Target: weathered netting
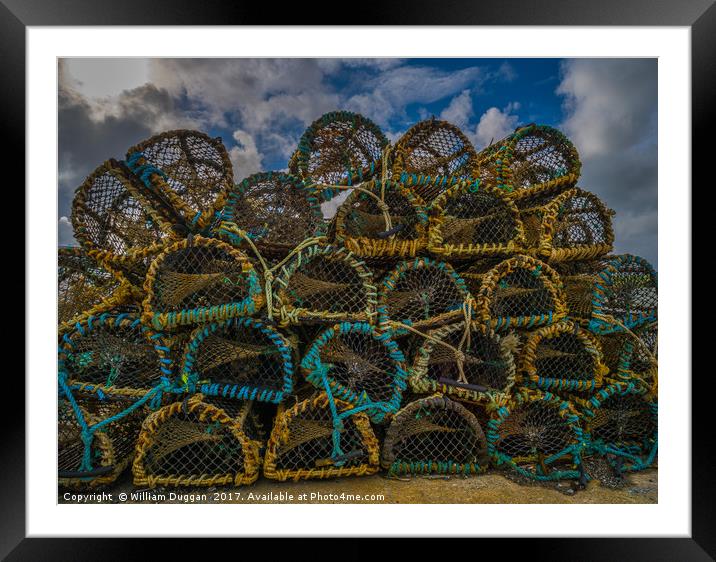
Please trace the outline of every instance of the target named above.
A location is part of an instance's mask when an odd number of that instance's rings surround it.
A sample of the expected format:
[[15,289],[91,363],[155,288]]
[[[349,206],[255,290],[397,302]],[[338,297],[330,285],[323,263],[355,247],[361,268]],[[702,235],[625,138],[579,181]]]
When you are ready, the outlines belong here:
[[147,255],[155,254],[171,234],[172,219],[156,209],[142,192],[139,180],[122,164],[114,160],[109,160],[92,172],[76,190],[73,202],[71,218],[75,237],[89,255],[112,272],[131,276],[137,262]]
[[221,222],[233,223],[251,239],[262,253],[283,256],[304,240],[323,235],[326,227],[320,205],[318,193],[313,189],[305,186],[303,182],[297,178],[280,172],[262,172],[248,177],[231,189],[219,218],[219,225],[215,230],[219,236],[225,236],[235,245],[245,247],[247,242],[221,227]]
[[598,261],[576,264],[564,272],[562,276],[567,296],[567,304],[570,316],[588,322],[589,329],[595,333],[604,334],[623,331],[624,327],[631,329],[653,322],[657,319],[658,292],[657,275],[651,265],[642,258],[627,254],[610,256]]
[[[345,111],[338,111],[325,114],[311,124],[304,133],[299,142],[297,151],[292,158],[289,168],[293,173],[298,172],[301,178],[307,182],[328,185],[349,185],[353,183],[365,181],[381,170],[383,149],[388,145],[388,141],[378,126],[362,115]],[[330,199],[330,192],[323,193]]]
[[461,404],[441,395],[437,395],[416,400],[406,405],[396,414],[387,430],[381,454],[381,465],[392,474],[425,474],[430,473],[453,474],[473,474],[485,471],[488,463],[487,446],[485,435],[477,419]]
[[422,332],[456,320],[467,314],[465,307],[469,305],[471,297],[464,282],[451,266],[446,263],[421,257],[399,263],[397,267],[385,276],[380,284],[378,301],[379,325],[383,331],[392,332],[396,335],[405,335],[408,330],[402,324]]
[[389,180],[384,183],[380,179],[360,184],[361,188],[369,191],[373,196],[356,188],[340,206],[335,217],[335,240],[357,256],[377,258],[412,257],[427,245],[428,218],[423,201],[410,189],[399,183]]
[[465,333],[465,321],[434,330],[428,333],[429,337],[417,353],[409,379],[411,388],[417,393],[427,393],[440,392],[464,401],[483,403],[494,399],[498,395],[508,395],[512,390],[515,380],[515,355],[519,341],[515,334],[499,335],[484,325],[473,321],[470,325],[469,335]]
[[[75,400],[74,406],[65,396],[58,401],[58,482],[60,486],[73,487],[93,487],[112,484],[131,462],[134,456],[135,446],[140,426],[145,414],[145,410],[139,409],[124,417],[113,419],[129,405],[127,401],[102,401],[95,398],[82,398]],[[92,435],[83,439],[83,426],[91,426],[103,423]]]
[[173,130],[156,135],[129,149],[127,153],[127,165],[143,182],[145,189],[182,219],[182,224],[192,230],[200,229],[209,225],[216,211],[221,210],[227,194],[233,183],[233,170],[228,154],[220,138],[213,139],[201,132],[189,130]]
[[529,334],[520,356],[520,369],[522,377],[541,389],[559,391],[591,391],[600,386],[608,370],[603,363],[601,347],[595,336],[575,322],[565,320],[558,323],[540,328]]
[[122,306],[131,307],[133,294],[128,284],[114,276],[86,254],[82,248],[74,247],[60,247],[58,251],[58,332],[61,334],[73,328],[76,323],[92,315],[97,315]]
[[612,224],[613,211],[607,208],[601,200],[591,193],[578,188],[574,188],[554,196],[541,195],[515,198],[515,203],[519,206],[521,219],[524,226],[526,247],[527,251],[551,262],[594,259],[606,255],[612,250],[614,239]]
[[585,441],[577,412],[570,403],[548,393],[532,390],[527,390],[517,394],[511,402],[492,411],[487,433],[488,450],[495,466],[506,466],[529,478],[542,481],[582,477],[581,456]]
[[657,362],[658,352],[658,325],[654,323],[649,323],[634,329],[633,333],[639,338],[635,341],[632,336],[625,342],[620,369],[615,378],[629,382],[636,382],[646,387],[650,395],[656,397],[658,388],[658,366]]
[[144,284],[146,295],[143,305],[144,311],[143,319],[146,323],[159,329],[172,329],[178,326],[214,321],[220,321],[235,317],[253,314],[260,309],[264,302],[264,298],[259,278],[247,256],[227,243],[218,240],[195,236],[176,242],[170,246],[152,262]]
[[325,392],[301,401],[288,409],[279,409],[266,450],[263,473],[265,477],[281,481],[374,474],[379,468],[379,445],[366,414],[359,412],[344,416],[337,425],[333,409],[338,415],[351,409],[351,405],[340,400],[331,401]]
[[262,440],[262,435],[251,411],[251,402],[222,400],[197,394],[182,401],[170,404],[149,415],[144,422],[137,443],[136,454],[132,468],[135,485],[151,487],[160,486],[214,486],[231,485],[235,486],[251,484],[258,478],[260,463],[259,451]]
[[585,430],[588,434],[589,446],[588,450],[589,454],[605,457],[619,476],[624,471],[636,471],[646,469],[654,463],[658,447],[658,403],[655,397],[649,395],[643,386],[632,383],[616,382],[600,390],[589,401],[584,403]]
[[328,246],[315,244],[307,247],[296,253],[288,263],[281,267],[273,282],[273,302],[274,316],[281,326],[300,323],[351,321],[376,323],[377,293],[372,273],[363,262],[356,259],[343,247]]
[[142,324],[138,314],[105,314],[90,316],[77,324],[75,328],[62,337],[58,353],[58,366],[61,377],[65,378],[69,387],[80,393],[137,398],[145,396],[147,392],[161,383],[163,379],[172,379],[174,375],[170,344],[161,333],[152,331]]
[[462,259],[514,253],[524,247],[524,237],[523,228],[518,209],[502,190],[487,185],[483,186],[474,181],[463,181],[453,186],[432,202],[429,211],[428,251],[444,258]]
[[553,189],[565,189],[575,185],[581,173],[581,165],[578,153],[573,144],[558,130],[548,126],[531,124],[517,129],[513,134],[488,146],[476,156],[477,165],[473,172],[474,177],[502,189],[512,192],[528,190],[532,192]]
[[199,391],[206,396],[218,396],[226,398],[278,403],[293,389],[294,350],[288,340],[269,325],[251,318],[232,318],[226,321],[199,326],[193,333],[186,347],[182,365],[182,382],[190,392]]
[[[392,155],[392,171],[394,178],[404,174],[412,175],[456,177],[463,179],[471,177],[476,165],[476,153],[472,144],[460,129],[450,123],[433,118],[419,122],[408,130],[396,143]],[[429,203],[442,192],[443,184],[427,182],[414,187],[423,200]]]
[[512,328],[530,328],[554,323],[565,317],[567,313],[564,293],[559,275],[547,264],[528,256],[519,255],[501,262],[482,277],[479,294],[475,295],[477,317],[498,331]]
[[301,367],[306,379],[317,388],[326,392],[330,399],[338,399],[351,403],[356,411],[365,411],[373,422],[381,423],[386,415],[396,412],[400,405],[402,393],[407,384],[407,374],[403,353],[387,333],[379,333],[368,323],[349,323],[345,322],[326,329],[320,333],[303,357]]

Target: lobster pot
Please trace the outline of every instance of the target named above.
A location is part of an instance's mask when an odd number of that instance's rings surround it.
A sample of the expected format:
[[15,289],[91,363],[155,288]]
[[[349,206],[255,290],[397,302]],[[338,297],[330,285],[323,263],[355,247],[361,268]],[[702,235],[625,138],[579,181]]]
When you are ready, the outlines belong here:
[[520,356],[520,370],[523,378],[538,388],[558,392],[589,392],[600,386],[607,370],[602,361],[601,347],[595,336],[574,322],[566,320],[558,323],[540,328],[529,334]]
[[420,257],[413,260],[404,261],[384,277],[380,285],[378,302],[379,324],[383,331],[393,331],[397,336],[409,333],[401,324],[409,326],[419,331],[428,330],[456,320],[465,315],[464,307],[471,297],[463,280],[449,264],[432,260],[428,258]]
[[198,131],[188,130],[173,130],[156,135],[128,149],[126,164],[141,180],[145,187],[159,203],[161,207],[170,209],[176,221],[192,230],[201,229],[209,225],[216,211],[220,211],[224,204],[225,198],[233,183],[233,170],[228,154],[220,138],[212,138]]
[[142,325],[138,315],[125,313],[115,314],[106,313],[98,316],[90,316],[78,323],[74,329],[63,336],[58,353],[58,367],[60,376],[65,378],[69,386],[82,394],[105,394],[112,397],[140,398],[167,378],[171,379],[174,374],[170,344],[161,333],[155,332]]
[[387,430],[381,454],[381,465],[392,474],[461,474],[465,475],[483,472],[487,468],[488,460],[486,439],[483,430],[474,415],[459,403],[440,395],[418,399],[406,405],[396,414]]
[[577,478],[582,474],[581,461],[584,439],[577,412],[571,404],[549,393],[530,390],[516,394],[511,402],[492,411],[487,433],[488,451],[495,466],[503,466],[513,470],[525,477],[542,481]]
[[262,437],[252,415],[250,402],[210,399],[198,394],[180,402],[174,402],[149,415],[143,422],[137,443],[136,454],[132,468],[135,486],[236,486],[250,484],[258,478],[260,463],[259,452]]
[[325,391],[331,398],[340,399],[364,410],[374,422],[381,423],[386,416],[397,411],[400,405],[402,394],[407,385],[407,374],[403,353],[387,334],[378,332],[368,323],[339,323],[322,331],[306,352],[301,363],[302,372],[308,381],[320,390]]
[[136,278],[142,275],[141,261],[149,254],[154,254],[171,235],[172,217],[154,207],[147,194],[142,191],[141,181],[122,164],[114,160],[109,160],[93,171],[77,189],[74,196],[71,216],[74,236],[90,257],[96,260],[109,271],[141,287],[141,280]]
[[144,286],[146,294],[143,304],[143,320],[158,329],[174,329],[180,326],[223,320],[252,314],[262,307],[264,300],[258,275],[244,253],[219,240],[196,236],[173,243],[152,262]]
[[543,259],[553,262],[596,259],[612,251],[614,236],[612,225],[613,210],[607,208],[597,196],[585,190],[574,188],[553,196],[545,196],[539,193],[534,196],[529,196],[529,192],[516,195],[513,199],[519,209],[525,232],[525,240],[527,251]]
[[551,324],[565,318],[567,311],[561,279],[554,269],[545,263],[528,256],[519,255],[501,262],[482,277],[479,292],[476,296],[476,317],[498,331],[512,328],[531,328]]
[[346,200],[340,206],[335,217],[335,241],[357,256],[369,258],[393,259],[400,257],[414,257],[427,243],[428,217],[425,210],[423,201],[408,188],[401,184],[387,179],[383,185],[380,179],[360,184],[361,190],[353,190]]
[[463,181],[451,187],[434,201],[430,208],[428,250],[432,253],[448,259],[472,259],[488,256],[512,254],[524,247],[524,232],[518,209],[502,190],[488,185],[480,186],[477,182]]
[[[101,401],[95,398],[80,398],[76,400],[77,410],[75,410],[69,400],[63,397],[58,401],[58,477],[60,486],[71,487],[94,487],[112,484],[132,462],[140,425],[146,413],[141,407],[122,416],[131,403],[127,401]],[[101,424],[85,442],[82,437],[82,424],[80,419],[90,428]]]
[[298,252],[285,266],[281,267],[273,283],[273,308],[274,316],[282,326],[300,323],[318,323],[344,321],[354,321],[375,324],[377,320],[377,293],[372,273],[363,262],[357,260],[343,248],[319,245],[312,245]]
[[646,387],[651,395],[656,397],[658,384],[658,365],[657,361],[658,343],[658,329],[656,323],[643,325],[635,329],[634,334],[640,338],[636,341],[632,339],[628,341],[624,348],[624,354],[622,364],[622,369],[619,373],[619,379],[640,384]]
[[[280,410],[276,418],[266,450],[263,473],[265,477],[279,481],[328,478],[355,475],[375,474],[379,468],[379,445],[366,414],[362,412],[350,413],[338,421],[332,412],[327,395],[322,393],[297,403],[292,408]],[[340,400],[334,400],[338,416],[353,409],[351,405]]]
[[[252,175],[238,184],[230,191],[224,208],[220,216],[220,221],[234,224],[253,241],[262,254],[283,257],[304,240],[324,234],[325,225],[317,192],[313,189],[307,187],[296,177],[277,172],[266,172]],[[246,249],[246,241],[219,226],[217,233],[236,245]]]
[[653,464],[656,457],[658,444],[658,403],[655,397],[651,396],[645,387],[631,383],[617,382],[602,389],[585,405],[584,414],[586,429],[589,435],[589,454],[605,458],[618,474],[624,471],[637,471],[647,468]]
[[651,265],[642,258],[627,254],[608,257],[602,260],[580,264],[567,268],[562,276],[567,296],[567,304],[570,316],[585,322],[591,331],[597,334],[610,334],[624,331],[624,327],[632,330],[640,326],[653,323],[657,318],[658,299],[657,276]]
[[293,389],[294,359],[294,350],[287,339],[270,326],[252,318],[233,318],[226,321],[198,327],[193,333],[186,347],[182,367],[182,381],[192,391],[199,390],[203,395],[276,403],[280,402]]
[[[420,122],[413,126],[396,142],[393,152],[393,163],[392,168],[393,178],[401,175],[457,177],[464,179],[472,176],[476,163],[476,152],[470,141],[459,128],[445,121],[431,119]],[[425,183],[414,187],[421,199],[428,203],[437,197],[443,190],[442,183]]]
[[510,394],[515,381],[515,366],[514,353],[517,347],[518,337],[513,334],[500,336],[484,325],[474,321],[470,323],[469,334],[465,330],[465,321],[429,332],[430,337],[419,350],[411,372],[410,385],[415,392],[426,393],[440,392],[464,401],[482,403],[488,401],[494,396]]
[[[380,171],[382,153],[388,144],[388,140],[377,125],[362,115],[344,111],[326,113],[309,126],[301,138],[297,150],[292,157],[288,167],[291,173],[298,176],[306,182],[327,185],[349,185],[370,179],[375,173]],[[324,193],[325,199],[329,199],[335,194],[328,189]]]
[[476,178],[509,192],[516,192],[528,191],[534,193],[539,192],[564,190],[575,185],[581,173],[581,165],[578,153],[572,142],[558,130],[548,126],[532,124],[518,129],[512,134],[490,145],[477,155]]
[[96,261],[88,256],[83,249],[75,247],[60,247],[58,251],[58,331],[63,333],[73,328],[75,324],[91,315],[96,315],[122,305],[131,301],[131,294],[128,286],[99,265]]

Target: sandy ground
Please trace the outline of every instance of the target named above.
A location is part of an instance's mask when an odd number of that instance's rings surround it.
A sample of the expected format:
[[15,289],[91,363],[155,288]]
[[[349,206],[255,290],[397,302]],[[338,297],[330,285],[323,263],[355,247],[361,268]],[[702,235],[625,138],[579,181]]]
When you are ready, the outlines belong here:
[[[127,471],[114,486],[103,491],[111,496],[102,501],[109,503],[422,503],[551,503],[585,503],[589,504],[618,503],[658,503],[658,469],[650,469],[639,473],[628,474],[618,487],[607,487],[594,480],[584,489],[575,490],[569,482],[542,484],[519,480],[513,476],[495,472],[467,478],[459,477],[426,476],[396,479],[380,474],[369,476],[280,483],[262,478],[252,485],[235,488],[174,488],[136,489],[131,482],[131,474]],[[65,494],[78,494],[78,491],[60,490],[58,497],[59,503],[95,503],[97,499],[91,496],[72,497]],[[126,494],[128,499],[122,502],[119,494]],[[101,493],[101,489],[88,493]]]

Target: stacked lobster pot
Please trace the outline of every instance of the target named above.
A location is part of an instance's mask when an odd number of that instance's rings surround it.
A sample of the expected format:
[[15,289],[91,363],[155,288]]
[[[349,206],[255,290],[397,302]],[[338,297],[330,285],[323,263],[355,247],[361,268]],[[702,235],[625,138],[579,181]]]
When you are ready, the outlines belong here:
[[169,131],[130,147],[123,161],[107,160],[76,191],[71,219],[79,247],[59,249],[59,475],[62,486],[109,486],[129,466],[136,486],[248,486],[260,476],[277,481],[373,474],[383,469],[392,475],[443,474],[475,475],[493,469],[513,471],[528,479],[588,481],[604,465],[616,475],[654,465],[656,455],[657,375],[657,288],[655,270],[641,257],[612,255],[612,212],[593,194],[577,186],[581,165],[573,143],[551,126],[527,125],[478,153],[460,129],[436,118],[417,123],[392,145],[377,125],[359,114],[333,111],[317,119],[304,133],[284,172],[263,172],[238,180],[222,142],[197,131]]

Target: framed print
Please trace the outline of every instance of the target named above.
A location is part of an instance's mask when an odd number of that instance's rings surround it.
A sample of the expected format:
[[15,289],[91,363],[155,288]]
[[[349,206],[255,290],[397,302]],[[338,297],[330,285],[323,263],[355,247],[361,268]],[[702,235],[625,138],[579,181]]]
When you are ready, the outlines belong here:
[[[538,11],[457,6],[382,12],[377,20],[361,13],[353,26],[293,21],[286,11],[273,26],[263,26],[253,7],[181,6],[159,12],[109,4],[55,8],[5,1],[2,40],[7,82],[5,120],[11,138],[7,168],[26,186],[26,385],[7,383],[7,407],[4,551],[10,559],[119,557],[130,555],[134,537],[184,538],[189,537],[491,537],[527,554],[564,559],[710,559],[716,551],[708,432],[709,382],[691,375],[691,183],[705,167],[716,13],[710,2],[589,6],[544,2]],[[17,234],[8,234],[8,246],[19,247]]]

